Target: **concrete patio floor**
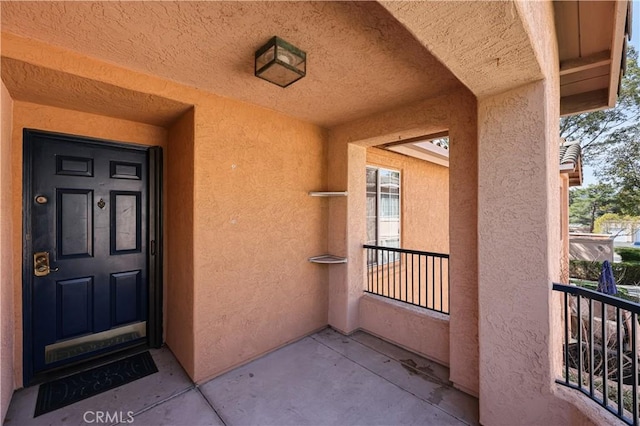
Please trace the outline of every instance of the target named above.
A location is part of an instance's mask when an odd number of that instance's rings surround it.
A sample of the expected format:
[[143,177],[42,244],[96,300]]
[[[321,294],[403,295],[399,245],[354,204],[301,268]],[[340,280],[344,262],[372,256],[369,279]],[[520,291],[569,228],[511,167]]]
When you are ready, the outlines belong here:
[[448,380],[448,369],[363,332],[346,337],[330,329],[325,329],[198,386],[193,384],[167,348],[151,351],[159,372],[107,392],[35,418],[33,414],[38,390],[37,386],[17,391],[14,395],[5,420],[5,425],[69,425],[99,424],[95,412],[110,413],[111,419],[115,414],[123,424],[144,425],[451,425],[478,424],[478,404],[476,399],[452,388]]

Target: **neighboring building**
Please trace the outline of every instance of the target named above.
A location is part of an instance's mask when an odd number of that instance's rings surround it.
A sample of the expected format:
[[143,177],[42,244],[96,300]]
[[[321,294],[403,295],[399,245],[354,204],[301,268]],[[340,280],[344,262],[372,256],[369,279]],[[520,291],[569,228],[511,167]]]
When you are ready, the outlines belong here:
[[[0,272],[1,318],[0,414],[4,417],[12,392],[46,373],[87,356],[133,344],[156,346],[165,342],[194,382],[202,382],[328,325],[344,333],[365,329],[449,366],[453,386],[479,398],[481,424],[572,424],[612,422],[611,414],[578,392],[554,383],[561,374],[562,310],[551,283],[559,280],[562,226],[558,140],[559,116],[614,107],[624,58],[630,3],[578,1],[396,2],[2,2],[0,178]],[[405,310],[365,292],[367,261],[363,243],[397,236],[402,247],[448,252],[449,314]],[[307,52],[306,76],[285,89],[255,77],[254,53],[276,34]],[[399,221],[399,226],[367,233],[367,166],[401,172],[388,178],[388,210],[372,209],[369,215]],[[405,147],[439,159],[438,165],[389,154],[393,142],[416,144],[445,135],[450,139],[447,155],[429,146]],[[348,261],[325,266],[308,262],[307,258],[327,252]],[[337,192],[340,197],[311,197],[309,191]],[[129,145],[96,144],[87,138],[122,142]],[[399,175],[399,198],[392,190]],[[371,196],[382,203],[381,191]]]
[[581,148],[579,142],[568,142],[561,140],[559,152],[560,162],[561,184],[560,192],[561,202],[561,244],[562,248],[561,255],[561,274],[560,279],[562,283],[569,283],[569,277],[570,242],[569,231],[569,188],[582,185],[582,161]]

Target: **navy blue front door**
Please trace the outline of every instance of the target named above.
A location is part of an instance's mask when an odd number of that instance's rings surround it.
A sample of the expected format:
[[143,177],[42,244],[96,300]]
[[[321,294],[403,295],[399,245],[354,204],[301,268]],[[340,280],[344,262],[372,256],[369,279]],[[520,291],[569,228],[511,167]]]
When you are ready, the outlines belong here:
[[148,238],[148,152],[143,148],[103,144],[71,137],[37,132],[25,132],[26,169],[25,183],[30,185],[29,198],[25,200],[27,227],[31,229],[30,242],[31,254],[25,252],[25,275],[25,284],[31,297],[30,312],[25,312],[25,321],[30,322],[31,335],[24,340],[30,344],[32,374],[57,368],[89,358],[145,342],[147,334],[148,286],[147,244]]

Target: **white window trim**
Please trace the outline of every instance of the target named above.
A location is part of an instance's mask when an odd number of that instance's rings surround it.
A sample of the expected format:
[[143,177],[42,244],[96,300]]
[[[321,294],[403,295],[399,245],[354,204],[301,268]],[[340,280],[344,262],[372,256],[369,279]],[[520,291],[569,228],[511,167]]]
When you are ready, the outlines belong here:
[[376,174],[376,239],[375,246],[381,246],[380,230],[381,220],[381,180],[379,171],[381,170],[399,174],[398,175],[398,246],[402,248],[402,228],[403,230],[402,219],[402,175],[401,170],[394,169],[372,165],[367,165],[365,169],[374,169],[378,171]]

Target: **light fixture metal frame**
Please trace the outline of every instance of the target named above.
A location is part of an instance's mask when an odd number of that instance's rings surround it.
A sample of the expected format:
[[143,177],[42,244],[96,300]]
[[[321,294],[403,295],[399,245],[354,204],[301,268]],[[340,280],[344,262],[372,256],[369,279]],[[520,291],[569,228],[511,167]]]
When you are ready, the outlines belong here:
[[[300,49],[287,42],[278,36],[274,36],[264,45],[255,52],[254,65],[254,75],[264,80],[283,88],[287,87],[306,76],[306,53]],[[298,77],[284,85],[282,85],[266,78],[260,75],[273,66],[281,66],[293,72],[298,75]],[[278,49],[284,49],[302,58],[305,65],[303,71],[278,59]],[[257,69],[257,61],[260,56],[273,47],[274,49],[274,58],[259,69]]]

